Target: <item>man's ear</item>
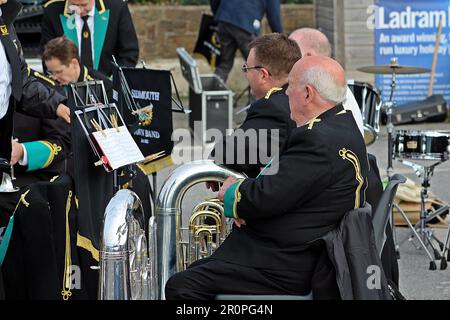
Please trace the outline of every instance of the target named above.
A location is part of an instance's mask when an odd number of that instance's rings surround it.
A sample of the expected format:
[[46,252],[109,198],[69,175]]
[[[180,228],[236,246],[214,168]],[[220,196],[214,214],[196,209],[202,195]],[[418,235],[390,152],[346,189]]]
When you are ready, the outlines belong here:
[[269,72],[266,68],[262,68],[261,71],[262,76],[263,74],[263,79],[267,79],[265,80],[269,79],[270,75],[269,76]]
[[309,102],[312,100],[313,96],[313,94],[314,94],[312,89],[311,86],[307,85],[305,87],[306,90],[304,91],[306,92],[305,99],[308,103]]

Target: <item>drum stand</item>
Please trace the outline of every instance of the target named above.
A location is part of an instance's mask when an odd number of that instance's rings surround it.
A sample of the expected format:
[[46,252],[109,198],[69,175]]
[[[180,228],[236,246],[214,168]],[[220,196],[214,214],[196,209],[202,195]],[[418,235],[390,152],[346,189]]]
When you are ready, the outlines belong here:
[[[393,147],[394,127],[392,119],[392,113],[395,106],[395,102],[393,100],[393,94],[395,90],[396,86],[396,76],[395,69],[392,69],[392,75],[391,90],[390,94],[389,101],[384,103],[387,118],[386,119],[386,126],[388,138],[387,137],[388,147],[388,158],[387,156],[388,163],[386,173],[389,181],[393,172],[393,166],[392,161],[394,153],[393,152]],[[399,247],[396,235],[395,228],[393,213],[392,208],[391,210],[390,220],[393,238],[396,254],[397,259],[400,259],[400,254]],[[394,57],[391,61],[391,63],[396,63],[397,61]]]
[[[405,160],[400,160],[403,164],[413,167],[418,177],[422,176],[422,187],[420,195],[421,197],[420,220],[414,227],[402,209],[395,203],[395,206],[406,222],[411,230],[410,236],[401,241],[400,245],[408,239],[410,242],[414,237],[419,241],[420,245],[417,249],[423,248],[430,260],[430,270],[436,270],[436,264],[434,260],[441,259],[441,269],[446,268],[445,253],[445,245],[437,238],[432,230],[426,226],[426,223],[444,212],[450,208],[450,204],[446,204],[431,214],[428,214],[425,206],[426,200],[428,197],[428,189],[430,186],[430,179],[434,172],[434,168],[442,162],[438,162],[428,166],[419,165]],[[443,254],[437,249],[433,243],[433,241],[438,245]],[[433,250],[434,257],[428,249],[427,245]],[[445,242],[448,243],[448,238]]]
[[441,270],[445,270],[447,267],[447,261],[450,261],[450,226],[449,224],[446,236],[446,239],[444,243],[444,248],[441,255],[441,263],[440,268]]

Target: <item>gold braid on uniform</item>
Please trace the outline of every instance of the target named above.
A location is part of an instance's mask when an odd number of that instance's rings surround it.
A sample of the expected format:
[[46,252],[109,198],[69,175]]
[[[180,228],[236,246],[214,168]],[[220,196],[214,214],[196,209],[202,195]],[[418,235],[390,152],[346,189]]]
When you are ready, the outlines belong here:
[[71,266],[72,268],[71,256],[70,237],[69,214],[71,205],[72,191],[69,191],[68,197],[66,203],[66,233],[65,256],[65,264],[63,278],[63,287],[61,293],[63,300],[68,300],[72,295],[71,289],[72,283],[72,273]]
[[339,150],[339,154],[342,158],[342,159],[350,161],[354,167],[355,171],[356,180],[358,181],[358,187],[356,188],[355,195],[355,209],[360,207],[360,194],[362,186],[364,182],[364,179],[361,173],[361,168],[359,160],[355,153],[350,150],[344,148]]

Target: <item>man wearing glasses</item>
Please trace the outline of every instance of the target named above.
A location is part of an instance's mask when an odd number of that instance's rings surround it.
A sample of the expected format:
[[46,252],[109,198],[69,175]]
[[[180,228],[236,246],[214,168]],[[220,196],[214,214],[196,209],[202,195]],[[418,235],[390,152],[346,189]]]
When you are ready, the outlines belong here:
[[[285,93],[287,86],[288,75],[292,67],[302,56],[296,43],[285,35],[277,33],[272,33],[257,38],[249,44],[250,51],[246,63],[241,69],[248,81],[252,95],[257,99],[247,111],[247,115],[241,126],[230,136],[225,137],[222,141],[216,144],[211,156],[217,164],[225,165],[231,169],[244,173],[250,177],[256,177],[267,164],[273,156],[282,149],[291,131],[295,127],[295,123],[291,120],[288,98]],[[218,189],[216,184],[209,183],[213,191]]]
[[[22,189],[35,182],[42,181],[48,181],[56,175],[69,171],[71,166],[68,162],[71,146],[70,125],[61,119],[49,119],[32,117],[15,111],[13,116],[14,122],[12,149],[10,163],[14,166],[16,179],[14,185]],[[72,83],[96,79],[104,81],[106,88],[112,89],[112,82],[105,76],[98,73],[94,74],[85,67],[80,64],[76,46],[68,39],[64,37],[52,39],[47,45],[44,52],[43,59],[47,65],[49,77],[43,75],[31,69],[30,74],[45,86],[54,90],[63,96],[67,95],[63,86]],[[0,215],[0,227],[7,224],[10,214],[14,209],[21,192],[0,194],[0,207],[6,214]]]

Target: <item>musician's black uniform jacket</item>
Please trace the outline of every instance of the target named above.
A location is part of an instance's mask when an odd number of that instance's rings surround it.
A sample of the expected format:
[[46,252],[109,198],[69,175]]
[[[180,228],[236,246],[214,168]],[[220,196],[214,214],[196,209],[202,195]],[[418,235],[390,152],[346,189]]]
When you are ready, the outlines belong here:
[[318,254],[307,244],[335,228],[345,213],[364,204],[367,181],[368,163],[365,144],[351,113],[343,110],[342,106],[337,106],[322,114],[308,124],[294,130],[288,140],[286,148],[279,158],[279,162],[274,162],[271,166],[278,165],[278,173],[274,175],[262,175],[256,179],[249,178],[236,182],[225,193],[224,206],[226,216],[245,219],[246,225],[234,229],[225,241],[211,257],[250,267],[269,269],[310,271],[314,268]]
[[[22,79],[23,88],[20,103],[17,104],[17,110],[26,114],[37,117],[55,119],[56,117],[56,110],[59,104],[66,102],[66,97],[60,94],[54,90],[42,84],[34,77],[29,73],[31,72],[22,56],[22,50],[13,26],[8,26],[9,35],[15,44],[17,48],[20,61],[20,75]],[[11,95],[8,110],[6,114],[0,121],[0,158],[5,158],[9,160],[11,155],[11,140],[13,128],[13,116],[17,100]],[[13,77],[16,76],[13,71]]]
[[[113,69],[112,62],[112,55],[114,55],[119,65],[122,66],[134,67],[138,61],[139,49],[137,36],[129,10],[126,1],[118,0],[95,0],[94,31],[93,30],[94,39],[94,46],[92,51],[94,55],[93,64],[93,69],[101,72],[110,77]],[[51,0],[45,4],[42,23],[41,50],[49,40],[64,35],[79,47],[76,28],[69,28],[75,24],[68,7],[68,0]]]
[[[14,185],[20,187],[24,187],[34,182],[50,180],[54,176],[66,171],[67,164],[66,160],[70,152],[70,125],[61,119],[47,119],[32,117],[15,111],[14,116],[14,125],[13,136],[22,144],[27,156],[27,165],[15,164],[15,173],[16,179]],[[31,75],[44,84],[56,90],[63,95],[65,94],[62,87],[57,87],[54,81],[35,71],[31,70]]]
[[[284,146],[287,138],[292,130],[296,127],[295,122],[291,120],[290,115],[289,100],[285,93],[287,85],[280,88],[273,88],[262,98],[253,103],[248,110],[246,118],[240,127],[231,136],[227,136],[220,142],[216,144],[211,156],[217,164],[223,164],[236,171],[245,173],[249,177],[256,177],[260,171],[269,161],[270,157],[278,153]],[[253,133],[257,139],[257,143],[251,143],[245,136],[250,137]],[[260,136],[264,131],[265,128],[269,134],[266,136]],[[233,148],[234,152],[227,152],[227,148]],[[276,150],[270,148],[272,142]],[[242,158],[245,161],[237,161]],[[278,129],[278,133],[274,132]]]

